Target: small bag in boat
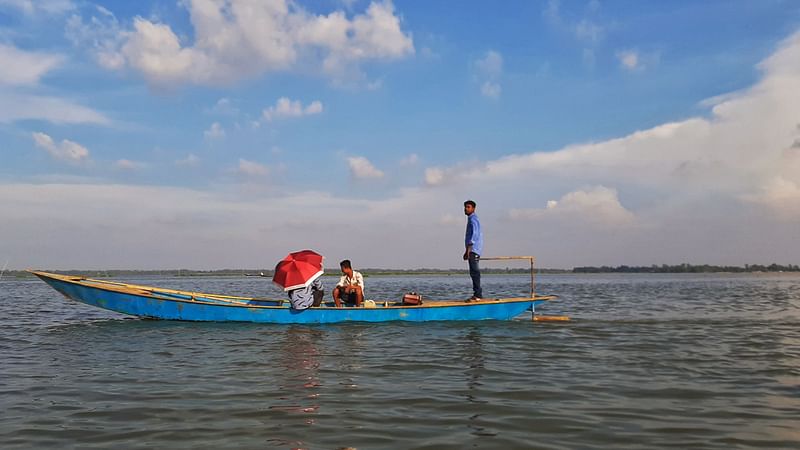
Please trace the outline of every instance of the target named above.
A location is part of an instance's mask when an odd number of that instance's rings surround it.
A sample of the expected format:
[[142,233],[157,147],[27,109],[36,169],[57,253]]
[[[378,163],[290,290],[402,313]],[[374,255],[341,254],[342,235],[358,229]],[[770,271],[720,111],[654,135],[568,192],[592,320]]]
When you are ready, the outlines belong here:
[[422,295],[415,292],[405,293],[402,299],[402,304],[410,306],[418,305],[422,305]]

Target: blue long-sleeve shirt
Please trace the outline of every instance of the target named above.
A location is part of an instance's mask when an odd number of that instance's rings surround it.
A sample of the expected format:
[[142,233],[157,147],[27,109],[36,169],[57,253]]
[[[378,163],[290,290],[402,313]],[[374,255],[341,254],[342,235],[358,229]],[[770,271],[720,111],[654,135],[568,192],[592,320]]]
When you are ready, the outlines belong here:
[[468,217],[465,236],[465,247],[472,245],[472,252],[482,255],[483,239],[479,219],[476,213],[471,213]]

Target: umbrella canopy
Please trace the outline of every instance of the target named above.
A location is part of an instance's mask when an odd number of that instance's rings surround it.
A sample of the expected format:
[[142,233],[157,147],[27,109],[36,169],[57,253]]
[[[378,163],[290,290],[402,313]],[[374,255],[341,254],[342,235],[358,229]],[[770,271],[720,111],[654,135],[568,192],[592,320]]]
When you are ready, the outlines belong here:
[[290,253],[276,265],[273,278],[273,282],[285,291],[306,287],[323,274],[323,256],[311,250],[303,250]]

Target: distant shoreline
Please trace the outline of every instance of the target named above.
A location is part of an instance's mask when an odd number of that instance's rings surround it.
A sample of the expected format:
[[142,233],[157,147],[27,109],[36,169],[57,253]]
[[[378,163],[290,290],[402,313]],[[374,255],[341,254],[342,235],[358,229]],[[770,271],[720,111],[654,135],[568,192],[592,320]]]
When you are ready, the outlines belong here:
[[[642,274],[719,273],[767,273],[800,272],[800,266],[792,264],[782,265],[773,263],[769,265],[722,266],[682,264],[678,265],[623,266],[583,266],[570,269],[554,269],[550,268],[536,269],[536,274],[592,274],[615,273]],[[257,269],[228,269],[206,270],[173,269],[157,270],[142,270],[115,269],[111,270],[48,270],[58,273],[99,278],[133,276],[171,276],[182,277],[229,276],[233,277],[258,276],[263,272],[265,277],[272,277],[272,271]],[[467,270],[455,269],[433,269],[429,268],[413,269],[398,269],[366,268],[358,269],[366,276],[438,275],[445,276],[469,274]],[[531,270],[522,268],[481,268],[483,274],[529,274]],[[16,278],[33,277],[28,272],[20,270],[5,270],[3,278]],[[338,268],[329,268],[325,276],[339,276]]]

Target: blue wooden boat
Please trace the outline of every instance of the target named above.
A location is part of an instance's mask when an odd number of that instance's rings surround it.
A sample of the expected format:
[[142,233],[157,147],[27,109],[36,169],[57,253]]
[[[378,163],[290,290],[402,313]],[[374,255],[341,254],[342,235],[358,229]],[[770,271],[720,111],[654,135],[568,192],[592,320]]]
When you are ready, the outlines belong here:
[[288,307],[288,301],[209,294],[160,288],[37,271],[30,271],[35,275],[69,299],[108,310],[144,318],[171,320],[196,321],[277,323],[320,323],[408,321],[414,322],[456,320],[509,320],[528,310],[533,313],[538,305],[553,300],[556,296],[534,296],[517,298],[485,299],[469,303],[462,301],[426,301],[421,305],[409,306],[396,302],[376,301],[374,307],[354,307],[336,308],[326,304],[304,310],[296,310]]

